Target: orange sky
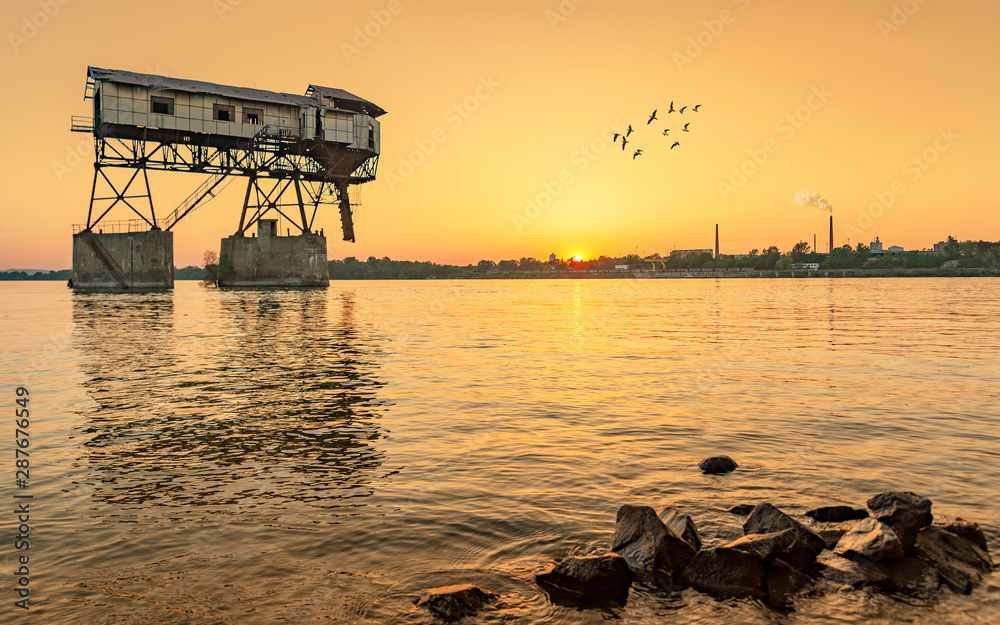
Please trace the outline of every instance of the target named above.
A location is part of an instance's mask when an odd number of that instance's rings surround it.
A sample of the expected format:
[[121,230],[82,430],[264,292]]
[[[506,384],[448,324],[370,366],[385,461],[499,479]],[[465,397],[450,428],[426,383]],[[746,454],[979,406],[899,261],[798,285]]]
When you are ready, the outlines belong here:
[[[994,184],[1000,126],[995,112],[1000,100],[1000,4],[993,0],[841,0],[833,3],[780,0],[649,1],[569,0],[383,1],[274,3],[261,0],[131,1],[6,0],[0,9],[6,42],[2,55],[5,92],[0,108],[6,126],[0,165],[5,181],[0,207],[0,268],[70,268],[73,224],[85,221],[93,173],[87,135],[69,132],[70,115],[89,115],[90,103],[82,100],[88,65],[302,94],[310,82],[344,88],[385,108],[379,179],[361,187],[354,244],[340,241],[336,208],[328,205],[316,221],[328,234],[330,259],[373,256],[463,264],[507,258],[666,252],[673,248],[712,247],[715,223],[721,224],[723,254],[776,245],[783,250],[816,234],[825,252],[828,213],[794,204],[795,193],[816,190],[834,206],[836,244],[880,239],[910,249],[927,247],[944,237],[1000,239]],[[200,264],[201,255],[235,230],[246,182],[237,178],[224,193],[175,228],[175,265]],[[150,180],[158,212],[166,214],[203,181],[199,175],[152,171]],[[626,152],[609,144],[610,133],[630,123],[636,128]],[[664,115],[671,103],[703,106],[682,116],[691,132],[680,133],[680,114]],[[664,128],[682,145],[670,151]],[[661,119],[646,126],[653,108]],[[375,37],[357,38],[366,27]]]

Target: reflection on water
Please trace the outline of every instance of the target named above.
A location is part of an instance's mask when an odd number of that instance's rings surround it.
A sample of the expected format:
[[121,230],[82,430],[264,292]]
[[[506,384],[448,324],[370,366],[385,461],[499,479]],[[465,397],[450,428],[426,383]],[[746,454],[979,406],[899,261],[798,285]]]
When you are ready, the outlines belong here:
[[[693,592],[672,595],[637,584],[624,608],[611,614],[554,607],[537,588],[533,575],[566,556],[607,551],[620,504],[674,505],[691,514],[709,545],[740,536],[742,520],[725,511],[734,504],[768,501],[793,514],[831,503],[858,505],[883,489],[915,490],[933,499],[935,514],[960,514],[980,523],[995,554],[1000,536],[1000,424],[995,415],[1000,396],[1000,283],[990,279],[814,280],[413,281],[333,284],[328,291],[221,291],[183,283],[171,294],[68,294],[63,290],[0,283],[0,319],[12,327],[22,362],[33,362],[30,345],[44,343],[46,330],[70,325],[72,346],[30,368],[41,416],[31,463],[40,503],[38,623],[341,623],[435,622],[414,600],[427,587],[473,582],[501,595],[503,605],[472,622],[598,623],[613,618],[623,622],[854,623],[994,623],[1000,601],[1000,576],[994,575],[972,596],[949,596],[935,606],[914,606],[893,597],[841,592],[808,598],[783,617],[746,602],[717,602]],[[734,456],[741,469],[727,476],[703,476],[695,465],[700,458],[717,452]]]
[[88,484],[96,498],[115,504],[118,512],[139,506],[196,508],[204,513],[275,508],[293,500],[322,508],[353,506],[373,491],[372,480],[384,459],[378,447],[380,406],[375,348],[355,328],[353,295],[347,294],[328,304],[326,292],[221,292],[202,315],[180,329],[172,294],[132,295],[78,295],[73,310],[80,350],[88,356],[81,364],[89,380],[84,385],[99,407],[86,414],[82,460],[93,468]]

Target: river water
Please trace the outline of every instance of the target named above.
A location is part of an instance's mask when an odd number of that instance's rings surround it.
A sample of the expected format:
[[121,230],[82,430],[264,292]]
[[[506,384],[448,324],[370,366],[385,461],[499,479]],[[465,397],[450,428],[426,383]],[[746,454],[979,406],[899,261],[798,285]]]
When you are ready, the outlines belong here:
[[[620,504],[674,505],[693,516],[708,544],[722,544],[739,535],[742,519],[725,512],[732,504],[768,501],[793,514],[821,505],[860,504],[883,490],[913,490],[934,500],[934,513],[978,521],[996,553],[1000,548],[1000,281],[987,278],[334,282],[328,290],[220,291],[181,281],[170,294],[74,294],[57,282],[0,283],[0,317],[4,348],[0,377],[11,413],[3,424],[2,524],[0,622],[60,624],[163,623],[433,623],[413,601],[427,588],[470,581],[501,595],[501,602],[468,622],[597,623],[604,621],[694,623],[993,623],[1000,620],[1000,581],[995,573],[969,597],[944,593],[936,603],[855,591],[805,597],[784,617],[748,601],[716,601],[690,590],[671,595],[636,583],[624,609],[583,611],[552,605],[532,577],[566,556],[607,552]],[[19,384],[30,391],[30,484],[14,488],[14,402]],[[15,494],[31,494],[30,548],[15,551]],[[30,611],[15,608],[17,556],[30,555]],[[702,476],[695,463],[714,454],[730,454],[741,468],[727,476]]]

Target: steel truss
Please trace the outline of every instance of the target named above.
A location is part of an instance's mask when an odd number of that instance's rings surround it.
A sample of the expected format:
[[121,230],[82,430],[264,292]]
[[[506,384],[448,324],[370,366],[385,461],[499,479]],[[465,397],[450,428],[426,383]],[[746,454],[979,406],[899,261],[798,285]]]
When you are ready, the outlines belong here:
[[[344,240],[354,242],[353,217],[348,186],[374,180],[379,158],[367,151],[338,147],[334,149],[320,141],[300,141],[270,134],[266,125],[254,137],[247,139],[159,132],[156,138],[109,136],[107,128],[95,130],[95,174],[85,230],[93,230],[117,204],[123,204],[153,229],[171,230],[179,221],[212,198],[235,176],[248,177],[248,183],[237,235],[242,237],[250,227],[273,210],[283,216],[303,233],[310,233],[320,204],[339,205]],[[157,219],[148,182],[148,170],[173,171],[208,174],[209,178],[165,218]],[[127,178],[108,174],[117,169],[133,169]],[[287,214],[297,207],[295,218]]]

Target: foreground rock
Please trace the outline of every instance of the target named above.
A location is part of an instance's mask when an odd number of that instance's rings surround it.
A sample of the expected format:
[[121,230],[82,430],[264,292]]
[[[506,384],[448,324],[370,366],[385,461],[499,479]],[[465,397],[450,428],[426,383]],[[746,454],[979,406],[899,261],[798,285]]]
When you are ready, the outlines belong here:
[[695,549],[683,539],[668,529],[658,517],[653,509],[647,506],[624,505],[617,512],[616,527],[612,542],[612,551],[622,556],[633,569],[652,570],[660,573],[671,575],[683,569],[695,555]]
[[671,506],[666,506],[659,512],[658,516],[667,528],[677,536],[686,541],[696,552],[701,549],[703,543],[700,535],[691,517],[681,513]]
[[537,575],[536,580],[555,602],[584,605],[601,604],[609,602],[625,603],[634,575],[623,557],[615,553],[610,553],[605,555],[580,557],[568,557],[548,572]]
[[798,521],[792,518],[769,503],[763,503],[756,506],[742,526],[745,534],[768,534],[790,530],[794,530],[793,541],[788,547],[781,551],[778,557],[794,567],[804,571],[808,570],[817,557],[826,546],[825,540]]
[[842,505],[836,506],[827,506],[809,510],[805,514],[816,521],[824,523],[832,523],[864,519],[869,517],[869,511]]
[[716,456],[714,457],[706,458],[700,461],[698,466],[705,474],[721,474],[730,472],[735,470],[738,466],[729,456]]
[[749,553],[750,553],[766,564],[785,555],[795,543],[797,538],[797,532],[794,528],[765,534],[748,534],[724,546]]
[[957,518],[941,526],[944,530],[962,537],[968,540],[985,553],[988,552],[987,542],[984,534],[977,524],[960,518]]
[[781,560],[774,560],[766,570],[767,603],[773,608],[784,609],[789,607],[793,598],[798,594],[812,586],[813,579],[794,567]]
[[876,519],[890,527],[901,541],[904,552],[908,554],[912,551],[918,532],[932,523],[933,517],[931,513],[931,501],[912,492],[887,492],[875,496],[868,500],[867,505]]
[[972,540],[938,527],[928,527],[919,532],[916,538],[914,554],[937,569],[942,581],[956,593],[968,594],[982,580],[982,576],[991,572],[993,568],[992,562],[987,552],[980,549]]
[[470,584],[463,584],[436,588],[425,591],[417,602],[418,606],[425,607],[441,618],[450,621],[457,621],[468,616],[473,615],[486,605],[494,601],[498,598],[495,594]]
[[886,524],[869,517],[860,523],[840,539],[833,550],[837,554],[850,559],[862,558],[874,562],[884,560],[899,559],[904,556],[903,545],[893,530]]
[[825,552],[817,558],[817,562],[821,567],[821,577],[837,585],[858,589],[871,586],[884,587],[890,576],[888,565],[881,562],[872,562],[864,559],[852,560],[829,552]]
[[678,577],[681,584],[691,587],[717,598],[748,597],[764,601],[767,597],[765,566],[759,559],[750,553],[726,547],[718,547],[700,551]]
[[940,576],[937,569],[922,559],[908,556],[900,559],[887,562],[889,573],[889,579],[887,583],[887,590],[913,595],[928,596],[940,587]]

